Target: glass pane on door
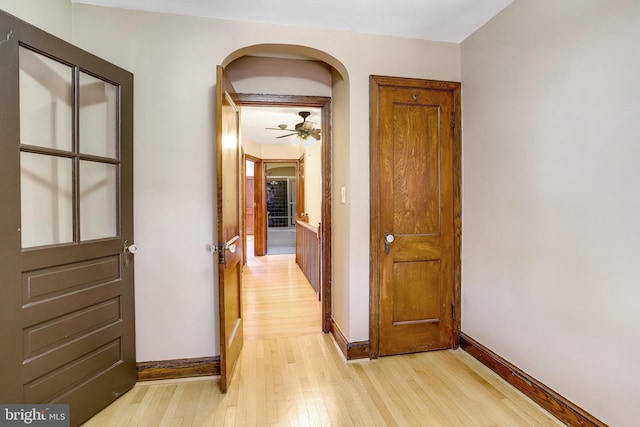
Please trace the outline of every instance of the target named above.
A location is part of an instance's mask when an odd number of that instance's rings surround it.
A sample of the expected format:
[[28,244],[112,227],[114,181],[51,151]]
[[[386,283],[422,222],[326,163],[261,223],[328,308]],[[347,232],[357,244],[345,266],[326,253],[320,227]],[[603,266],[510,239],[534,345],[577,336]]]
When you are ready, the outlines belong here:
[[19,53],[20,124],[20,140],[21,144],[51,148],[68,151],[72,151],[72,121],[73,87],[72,83],[73,71],[71,67],[20,46]]
[[117,227],[118,223],[117,184],[117,165],[90,161],[80,161],[80,233],[81,241],[112,237],[116,237],[118,233]]
[[104,157],[117,158],[117,98],[118,88],[109,83],[80,71],[79,78],[79,136],[81,153]]
[[21,224],[22,247],[24,248],[73,242],[73,184],[72,159],[41,154],[22,152],[20,156],[21,178]]

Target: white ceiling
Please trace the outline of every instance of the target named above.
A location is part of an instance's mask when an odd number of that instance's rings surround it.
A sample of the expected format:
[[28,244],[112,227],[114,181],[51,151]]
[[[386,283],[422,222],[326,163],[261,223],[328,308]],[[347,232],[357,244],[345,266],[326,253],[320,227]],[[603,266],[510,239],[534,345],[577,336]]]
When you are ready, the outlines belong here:
[[70,0],[74,3],[81,3],[112,7],[223,19],[323,28],[410,38],[458,43],[462,41],[512,2],[514,0],[295,0],[102,0]]

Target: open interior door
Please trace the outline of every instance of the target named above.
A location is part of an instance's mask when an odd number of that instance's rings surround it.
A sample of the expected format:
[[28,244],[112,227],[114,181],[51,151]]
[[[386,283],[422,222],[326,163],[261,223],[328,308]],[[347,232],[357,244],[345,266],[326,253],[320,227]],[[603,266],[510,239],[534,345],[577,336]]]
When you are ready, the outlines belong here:
[[221,391],[226,393],[243,344],[242,299],[242,266],[243,240],[240,235],[241,231],[241,194],[240,174],[241,170],[240,112],[236,94],[223,68],[219,65],[217,69],[216,104],[217,154],[218,228],[219,298],[220,348]]
[[133,74],[0,11],[0,344],[0,402],[20,404],[69,404],[70,426],[80,425],[134,385],[136,377],[134,302],[133,217]]

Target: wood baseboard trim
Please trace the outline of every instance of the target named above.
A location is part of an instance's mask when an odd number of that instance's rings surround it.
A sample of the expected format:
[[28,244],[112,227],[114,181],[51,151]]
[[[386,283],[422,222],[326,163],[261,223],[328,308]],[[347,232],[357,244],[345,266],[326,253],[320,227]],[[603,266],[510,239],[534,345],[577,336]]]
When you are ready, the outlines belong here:
[[588,426],[607,427],[607,425],[596,418],[537,380],[468,336],[460,332],[460,347],[482,363],[514,387],[520,391],[558,419],[568,425],[575,426]]
[[220,356],[211,357],[180,359],[159,361],[143,362],[136,363],[136,371],[137,381],[148,381],[205,376],[216,376],[220,375]]
[[333,319],[331,319],[330,330],[341,351],[347,360],[351,360],[367,358],[369,357],[370,346],[369,341],[349,342],[336,324]]

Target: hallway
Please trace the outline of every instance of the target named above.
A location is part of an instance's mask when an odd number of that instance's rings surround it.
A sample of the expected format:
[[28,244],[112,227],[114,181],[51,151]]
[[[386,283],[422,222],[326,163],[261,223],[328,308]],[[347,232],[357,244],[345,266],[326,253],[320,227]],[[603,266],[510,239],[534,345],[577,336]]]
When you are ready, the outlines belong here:
[[294,255],[279,255],[255,258],[249,254],[244,276],[245,343],[240,360],[227,395],[220,394],[216,377],[138,383],[133,389],[88,422],[86,426],[371,426],[557,426],[563,425],[516,391],[462,350],[415,354],[346,363],[330,336],[320,331],[320,307],[313,291],[294,261]]
[[244,331],[245,345],[251,341],[280,337],[287,337],[310,334],[319,334],[321,330],[320,309],[320,304],[315,293],[302,272],[295,263],[295,247],[293,254],[272,255],[259,257],[252,256],[253,252],[252,236],[249,236],[247,243],[247,263],[243,271],[243,279]]
[[267,227],[267,255],[291,254],[295,254],[296,247],[295,249],[296,230],[295,226],[290,227]]

